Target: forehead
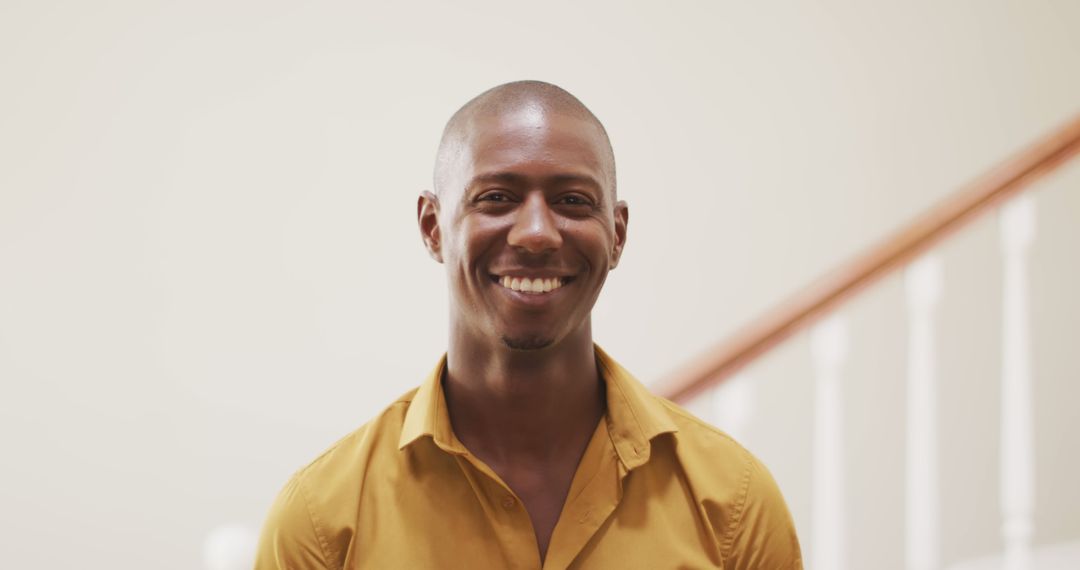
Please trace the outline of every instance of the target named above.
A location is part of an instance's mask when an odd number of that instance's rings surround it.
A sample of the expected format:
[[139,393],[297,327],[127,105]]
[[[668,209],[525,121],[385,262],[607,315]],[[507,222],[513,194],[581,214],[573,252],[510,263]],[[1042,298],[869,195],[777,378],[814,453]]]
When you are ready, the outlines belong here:
[[473,177],[500,172],[508,172],[526,176],[575,175],[591,177],[604,186],[611,186],[605,139],[596,123],[572,114],[555,112],[538,106],[525,106],[511,111],[475,117],[470,121],[465,134],[461,164],[466,182]]

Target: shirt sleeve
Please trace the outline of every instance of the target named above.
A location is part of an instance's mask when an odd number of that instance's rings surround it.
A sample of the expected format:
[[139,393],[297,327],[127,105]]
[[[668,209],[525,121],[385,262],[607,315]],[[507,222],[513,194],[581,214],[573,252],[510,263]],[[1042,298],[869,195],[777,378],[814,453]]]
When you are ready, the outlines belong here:
[[330,570],[325,553],[325,541],[317,528],[306,498],[299,472],[288,483],[278,495],[263,526],[256,554],[255,570]]
[[777,484],[765,466],[752,457],[746,471],[740,507],[734,510],[730,534],[725,542],[728,547],[725,559],[725,570],[771,569],[802,570],[803,566],[800,547],[792,518]]

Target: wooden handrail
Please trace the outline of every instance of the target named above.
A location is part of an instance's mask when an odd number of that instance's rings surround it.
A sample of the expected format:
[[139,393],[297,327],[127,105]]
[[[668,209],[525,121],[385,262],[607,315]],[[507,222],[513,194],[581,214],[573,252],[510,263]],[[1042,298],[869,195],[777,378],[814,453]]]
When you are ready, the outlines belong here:
[[976,218],[996,204],[1026,187],[1080,152],[1080,115],[1053,133],[1025,149],[950,196],[889,236],[822,277],[738,331],[732,336],[662,379],[655,391],[662,396],[677,401],[684,401],[727,378],[796,332],[806,327],[864,288],[904,265],[945,237]]

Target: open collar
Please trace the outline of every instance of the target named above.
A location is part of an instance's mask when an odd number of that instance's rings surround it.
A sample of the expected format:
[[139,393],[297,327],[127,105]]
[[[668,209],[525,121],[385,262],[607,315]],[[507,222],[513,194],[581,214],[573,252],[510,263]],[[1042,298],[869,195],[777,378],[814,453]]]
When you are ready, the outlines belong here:
[[[660,434],[677,432],[676,427],[666,407],[626,370],[598,346],[593,344],[600,375],[606,386],[607,409],[605,415],[611,440],[621,461],[629,470],[648,462],[651,450],[651,440]],[[427,436],[442,450],[457,455],[465,455],[467,450],[453,432],[441,380],[446,368],[446,355],[444,354],[416,392],[406,413],[399,442],[399,449],[403,449],[422,437]]]

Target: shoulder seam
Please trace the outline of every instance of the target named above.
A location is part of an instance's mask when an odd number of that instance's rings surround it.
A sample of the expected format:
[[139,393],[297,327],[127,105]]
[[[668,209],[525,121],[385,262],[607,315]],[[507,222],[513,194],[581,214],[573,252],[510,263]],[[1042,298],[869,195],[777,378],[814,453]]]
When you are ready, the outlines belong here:
[[330,568],[330,563],[329,544],[319,526],[317,517],[312,509],[305,490],[302,478],[303,473],[298,473],[296,482],[301,498],[304,502],[305,508],[308,514],[309,520],[319,544],[324,566]]
[[737,502],[731,516],[725,535],[722,548],[728,552],[724,559],[732,559],[732,551],[736,531],[742,520],[748,498],[749,486],[752,469],[752,461],[745,450],[743,450],[743,456],[745,463],[745,469],[740,486]]

